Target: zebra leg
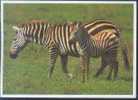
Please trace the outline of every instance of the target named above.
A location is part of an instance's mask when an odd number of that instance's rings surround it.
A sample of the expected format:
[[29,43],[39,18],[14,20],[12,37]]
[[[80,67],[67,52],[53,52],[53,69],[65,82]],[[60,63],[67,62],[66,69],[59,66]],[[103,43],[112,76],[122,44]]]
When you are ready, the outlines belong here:
[[117,61],[113,61],[115,62],[111,63],[108,77],[106,78],[109,80],[111,80],[112,72],[113,68],[114,70],[114,79],[117,80],[119,79],[118,74],[118,62]]
[[82,74],[82,81],[84,84],[85,80],[85,70],[86,72],[85,65],[85,60],[84,56],[80,56],[80,63]]
[[109,68],[109,73],[107,77],[107,80],[111,80],[112,73],[113,67],[112,63],[109,67],[110,69]]
[[48,78],[51,78],[55,65],[55,64],[57,57],[58,52],[57,48],[52,47],[52,48],[49,49],[49,65],[48,74]]
[[73,77],[71,73],[69,73],[67,67],[68,59],[68,55],[60,55],[62,67],[63,71],[66,75],[68,78],[72,79],[72,77]]
[[114,80],[118,80],[119,79],[118,74],[118,62],[117,61],[115,62],[113,68],[114,66]]
[[82,82],[84,83],[86,79],[86,76],[88,80],[89,72],[89,57],[85,56],[80,56],[81,67],[82,75]]
[[95,77],[97,77],[101,74],[102,74],[103,71],[107,65],[107,63],[104,58],[103,56],[102,58],[101,67],[100,67],[95,75]]
[[88,57],[85,59],[87,60],[86,63],[87,61],[86,65],[87,71],[86,69],[87,73],[86,71],[87,75],[87,81],[89,78],[89,64],[90,58]]
[[[111,79],[111,76],[112,76],[112,70],[114,69],[114,78],[115,80],[118,79],[118,61],[116,60],[116,53],[114,53],[115,55],[112,55],[108,57],[110,58],[109,63],[110,63],[110,70],[109,70],[110,71],[109,74],[107,78],[109,80]],[[113,53],[112,53],[113,54]]]

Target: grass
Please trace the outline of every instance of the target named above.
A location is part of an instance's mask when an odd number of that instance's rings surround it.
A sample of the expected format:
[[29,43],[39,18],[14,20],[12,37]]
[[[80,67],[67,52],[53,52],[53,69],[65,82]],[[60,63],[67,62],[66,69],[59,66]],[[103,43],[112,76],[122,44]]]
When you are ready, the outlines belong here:
[[[93,94],[132,94],[133,90],[132,72],[133,68],[132,61],[133,63],[133,48],[133,22],[133,6],[128,4],[123,5],[119,4],[114,5],[112,4],[105,5],[105,4],[65,4],[25,4],[5,4],[4,9],[4,71],[4,85],[3,90],[4,94]],[[39,45],[31,43],[21,52],[18,58],[14,60],[9,57],[9,49],[12,39],[15,34],[11,27],[16,24],[26,22],[30,20],[37,19],[43,19],[47,20],[51,23],[62,23],[66,21],[80,21],[87,22],[92,20],[99,19],[106,19],[111,20],[121,28],[122,32],[122,36],[126,43],[129,48],[129,58],[131,66],[129,80],[125,80],[128,76],[126,73],[120,53],[118,58],[119,60],[119,75],[121,79],[116,81],[112,80],[105,80],[108,73],[108,68],[106,68],[103,74],[98,78],[94,78],[93,76],[99,68],[100,64],[100,59],[92,58],[90,64],[91,68],[90,69],[90,77],[89,81],[85,83],[81,83],[80,78],[79,59],[74,57],[69,57],[68,66],[69,70],[74,76],[73,80],[68,80],[64,75],[64,73],[62,72],[60,60],[58,57],[55,67],[55,69],[51,80],[47,78],[48,58],[47,50]]]

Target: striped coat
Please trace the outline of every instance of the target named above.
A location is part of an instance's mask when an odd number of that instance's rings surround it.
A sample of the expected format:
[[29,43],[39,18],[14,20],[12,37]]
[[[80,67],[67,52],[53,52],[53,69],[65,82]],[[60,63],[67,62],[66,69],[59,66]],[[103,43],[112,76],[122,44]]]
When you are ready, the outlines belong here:
[[[60,55],[62,66],[64,73],[66,73],[67,76],[71,77],[71,74],[68,72],[67,67],[68,55],[79,57],[80,55],[79,53],[80,49],[79,44],[78,42],[71,44],[69,42],[69,38],[72,31],[76,29],[75,28],[80,26],[82,24],[78,22],[61,24],[57,24],[53,25],[48,23],[49,22],[39,20],[35,20],[30,22],[16,26],[12,27],[16,30],[16,36],[13,41],[10,50],[10,55],[13,59],[14,58],[17,56],[21,49],[23,47],[29,42],[34,42],[42,45],[45,47],[49,48],[49,72],[48,76],[51,77],[54,67],[56,61],[57,55]],[[88,32],[88,33],[90,36],[94,36],[99,33],[98,32],[99,29],[103,29],[99,27],[113,28],[117,27],[110,22],[103,20],[95,20],[95,21],[88,23],[84,24],[84,26]],[[98,26],[101,25],[100,27]],[[118,33],[117,35],[119,35]]]
[[[99,33],[94,36],[89,36],[88,31],[84,26],[79,27],[79,29],[77,26],[76,30],[73,31],[70,37],[70,43],[74,43],[79,42],[80,47],[81,51],[80,56],[81,54],[80,58],[82,66],[82,71],[83,75],[82,76],[83,82],[85,82],[85,73],[87,76],[88,79],[89,67],[89,58],[92,57],[100,57],[101,55],[102,59],[101,68],[99,70],[96,75],[97,77],[102,72],[105,67],[109,65],[111,68],[111,69],[107,78],[110,79],[111,79],[112,68],[113,70],[114,68],[114,78],[117,79],[118,77],[118,68],[117,53],[119,45],[120,39],[119,29],[110,27],[105,27],[98,25],[97,24],[98,28],[94,27],[91,29],[93,33],[94,31]],[[127,57],[126,50],[123,49],[122,51],[126,53],[123,53],[126,68],[127,70],[129,67],[128,59]]]

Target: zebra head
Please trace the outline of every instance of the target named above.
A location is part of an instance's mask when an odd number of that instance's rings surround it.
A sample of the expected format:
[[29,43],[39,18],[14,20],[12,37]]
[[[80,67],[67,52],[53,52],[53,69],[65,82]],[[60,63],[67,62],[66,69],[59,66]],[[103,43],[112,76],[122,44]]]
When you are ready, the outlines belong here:
[[20,52],[27,42],[23,34],[23,29],[17,26],[13,26],[13,28],[16,32],[16,34],[11,44],[10,51],[10,57],[14,59],[15,58],[16,58],[19,52]]
[[85,40],[85,37],[87,40],[88,36],[88,33],[86,29],[82,26],[81,27],[77,27],[72,31],[70,36],[69,39],[69,43],[71,44],[77,41],[81,42]]

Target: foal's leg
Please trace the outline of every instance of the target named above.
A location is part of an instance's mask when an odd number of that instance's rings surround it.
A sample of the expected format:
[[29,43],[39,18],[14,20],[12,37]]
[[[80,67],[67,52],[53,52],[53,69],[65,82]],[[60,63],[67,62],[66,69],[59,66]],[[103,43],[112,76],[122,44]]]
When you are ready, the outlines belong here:
[[88,57],[86,58],[87,62],[86,60],[86,67],[87,65],[86,69],[87,68],[86,72],[87,76],[87,81],[89,78],[89,68],[90,58]]
[[114,79],[117,79],[118,77],[118,65],[117,56],[116,52],[113,52],[111,56],[111,53],[109,56],[110,60],[109,58],[108,62],[110,65],[109,75],[108,75],[107,79],[109,79],[110,80],[112,75],[112,71],[114,68]]
[[111,80],[112,73],[113,67],[113,65],[111,63],[109,66],[109,73],[107,77],[107,80]]
[[113,68],[114,66],[114,79],[117,80],[119,79],[118,74],[118,61],[115,61],[114,64]]
[[86,60],[84,56],[80,56],[80,63],[82,76],[82,82],[84,83],[85,82],[85,78],[86,68],[86,61],[84,60]]
[[101,63],[101,67],[100,67],[95,75],[95,77],[97,77],[101,74],[102,74],[103,71],[107,65],[106,59],[103,55]]
[[110,80],[112,75],[112,71],[114,68],[114,79],[117,80],[118,78],[118,63],[119,62],[115,61],[111,63],[110,66],[109,75],[108,73],[107,79]]

